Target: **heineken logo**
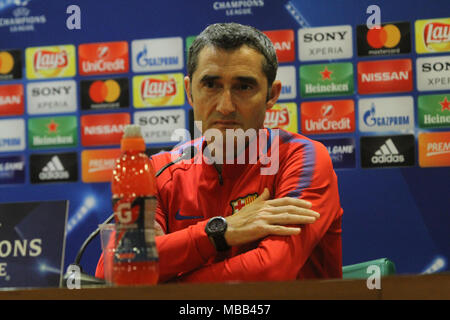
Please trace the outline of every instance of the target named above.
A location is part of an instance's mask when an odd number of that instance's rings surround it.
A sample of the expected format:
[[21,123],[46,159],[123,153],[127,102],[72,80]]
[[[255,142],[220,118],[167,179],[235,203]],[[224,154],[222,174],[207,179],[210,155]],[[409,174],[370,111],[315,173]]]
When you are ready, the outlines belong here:
[[436,94],[434,95],[423,95],[419,96],[418,101],[419,127],[424,128],[446,128],[450,127],[450,94]]
[[354,92],[353,75],[353,67],[351,63],[335,63],[333,64],[323,64],[300,66],[300,73],[301,95],[303,97],[331,96],[346,95],[350,95]]
[[77,121],[75,116],[62,116],[60,117],[55,117],[33,118],[28,120],[28,136],[29,144],[32,149],[36,149],[60,147],[72,147],[76,146],[78,142],[77,125]]

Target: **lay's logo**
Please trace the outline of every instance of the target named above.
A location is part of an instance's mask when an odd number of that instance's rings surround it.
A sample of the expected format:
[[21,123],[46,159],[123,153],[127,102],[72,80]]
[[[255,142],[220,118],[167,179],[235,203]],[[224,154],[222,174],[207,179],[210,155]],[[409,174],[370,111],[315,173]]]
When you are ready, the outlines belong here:
[[49,78],[66,77],[70,77],[74,76],[76,72],[75,65],[75,47],[72,45],[62,45],[64,46],[42,47],[26,48],[26,68],[27,78],[32,79]]
[[265,126],[273,128],[274,127],[284,126],[289,124],[289,113],[286,107],[282,109],[278,110],[268,110],[266,113],[265,122]]
[[298,116],[297,107],[296,103],[278,103],[272,108],[266,111],[265,119],[264,123],[264,127],[273,129],[278,128],[286,130],[294,133],[298,133]]
[[52,69],[63,68],[68,65],[68,53],[64,50],[60,52],[56,52],[45,50],[37,51],[34,55],[34,67],[36,71]]
[[146,79],[142,82],[141,87],[141,96],[145,99],[157,98],[171,96],[175,96],[177,92],[176,81],[172,78],[167,80],[153,79]]
[[139,76],[133,77],[133,105],[137,108],[159,106],[178,106],[183,105],[185,101],[183,87],[183,74],[179,73],[174,74],[162,74]]
[[424,31],[424,36],[425,44],[428,48],[432,43],[439,43],[450,42],[450,24],[444,23],[429,23],[425,26]]
[[416,53],[422,53],[450,52],[450,18],[438,18],[440,19],[415,20],[416,40]]
[[68,77],[72,77],[76,74],[75,63],[75,47],[72,45],[62,45],[64,46],[39,47],[27,48],[25,51],[26,66],[27,78],[30,79],[55,78]]

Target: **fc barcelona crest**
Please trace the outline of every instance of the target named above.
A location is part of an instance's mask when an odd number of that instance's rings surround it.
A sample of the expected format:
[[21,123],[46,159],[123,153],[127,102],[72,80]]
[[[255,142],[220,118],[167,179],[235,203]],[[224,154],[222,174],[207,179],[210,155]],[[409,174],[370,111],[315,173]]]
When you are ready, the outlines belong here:
[[243,197],[239,197],[238,199],[230,201],[230,204],[232,208],[232,214],[235,214],[245,206],[248,204],[252,203],[258,196],[258,194],[256,193],[251,193],[253,194],[249,194]]

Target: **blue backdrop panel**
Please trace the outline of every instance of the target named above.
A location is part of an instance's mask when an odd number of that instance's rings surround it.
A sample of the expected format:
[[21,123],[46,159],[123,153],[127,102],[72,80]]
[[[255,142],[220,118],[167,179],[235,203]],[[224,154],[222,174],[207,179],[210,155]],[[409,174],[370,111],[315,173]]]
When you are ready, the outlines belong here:
[[[298,61],[297,31],[304,27],[351,25],[353,33],[353,57],[335,62],[352,62],[354,69],[354,81],[357,89],[356,65],[360,61],[391,59],[412,59],[414,76],[416,58],[429,55],[417,55],[415,51],[414,22],[419,19],[426,19],[450,17],[450,6],[448,0],[418,0],[378,1],[343,0],[339,1],[309,0],[249,0],[237,10],[224,8],[230,1],[201,0],[197,1],[143,1],[99,0],[95,1],[37,0],[24,0],[18,1],[0,0],[0,18],[11,18],[18,7],[28,9],[27,15],[41,17],[39,22],[29,24],[31,30],[13,31],[9,26],[0,23],[0,49],[20,49],[25,60],[24,50],[28,47],[67,44],[77,45],[93,42],[128,41],[130,52],[132,40],[168,37],[182,37],[184,42],[186,38],[197,34],[209,24],[217,22],[235,22],[252,25],[262,30],[295,30],[296,61],[280,64],[295,66],[297,80],[299,66],[307,63]],[[406,168],[389,168],[361,169],[360,137],[364,136],[357,128],[354,133],[310,136],[317,139],[334,138],[354,138],[356,146],[356,169],[337,169],[342,205],[344,209],[343,232],[343,257],[344,265],[386,256],[394,261],[399,273],[416,273],[449,270],[448,261],[450,257],[450,196],[450,167],[420,168],[418,162],[417,142],[419,130],[416,119],[414,132],[416,149],[415,166]],[[78,166],[78,181],[64,184],[43,184],[35,185],[30,183],[29,155],[36,153],[27,147],[23,152],[1,152],[0,156],[25,155],[27,169],[25,183],[0,185],[0,202],[51,200],[70,200],[67,234],[65,266],[73,261],[77,251],[83,241],[111,212],[109,183],[83,183],[81,177],[81,161]],[[374,3],[381,8],[381,23],[410,21],[412,53],[402,55],[358,58],[355,26],[367,23],[366,8]],[[100,253],[100,244],[98,238],[88,249],[81,263],[87,272],[94,273],[97,260]],[[77,4],[81,10],[81,29],[69,30],[66,26],[67,6]],[[26,79],[24,62],[22,79],[2,81],[0,85],[19,83],[26,85],[30,80]],[[79,141],[77,146],[63,151],[76,151],[80,162],[81,152],[86,149]],[[81,80],[91,80],[97,78],[80,76],[78,70],[74,78],[79,89]],[[128,77],[131,89],[133,75],[130,62],[130,72],[113,76]],[[299,85],[297,82],[297,98],[286,102],[295,102],[299,107],[301,102]],[[418,94],[414,79],[414,90],[406,94],[413,96],[416,105]],[[357,120],[357,102],[360,96],[356,93],[346,98],[354,99]],[[131,98],[129,109],[122,109],[133,115],[138,110],[133,107]],[[79,117],[83,114],[78,100],[77,111],[71,114]],[[186,104],[180,108],[186,111],[186,120],[190,107]],[[26,111],[21,117],[27,121],[30,117]],[[167,146],[162,144],[150,144],[156,148]],[[185,67],[174,72],[187,72]],[[438,53],[431,56],[442,56],[446,53]],[[449,131],[445,128],[431,131]],[[187,119],[184,127],[190,128]],[[6,119],[16,117],[0,117]]]

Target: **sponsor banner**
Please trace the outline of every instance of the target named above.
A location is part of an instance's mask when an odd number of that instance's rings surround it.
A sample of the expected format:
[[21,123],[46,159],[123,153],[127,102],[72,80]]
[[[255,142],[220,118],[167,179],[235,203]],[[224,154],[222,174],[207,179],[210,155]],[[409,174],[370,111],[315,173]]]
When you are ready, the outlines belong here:
[[341,26],[320,27],[314,28],[302,28],[298,30],[299,56],[299,61],[307,61],[328,60],[352,58],[353,54],[353,50],[352,25],[343,25]]
[[413,87],[412,74],[412,64],[410,59],[400,59],[396,60],[389,60],[373,61],[359,62],[357,67],[358,69],[358,92],[361,94],[373,94],[384,93],[405,92],[412,91]]
[[[4,32],[6,33],[9,28],[9,33],[17,38],[21,37],[23,32],[33,32],[34,34],[23,35],[25,36],[32,37],[36,34],[45,34],[45,29],[40,28],[40,26],[45,27],[49,17],[42,13],[48,11],[48,7],[34,6],[35,5],[27,6],[32,0],[0,0],[0,10],[3,11],[0,17],[0,32]],[[35,12],[37,8],[38,13]]]
[[418,139],[419,151],[419,167],[446,167],[450,166],[450,132],[434,132],[432,133],[419,133]]
[[84,76],[91,75],[109,74],[120,73],[125,73],[129,71],[128,44],[125,40],[118,42],[109,42],[99,43],[81,44],[78,48],[78,55],[79,73]]
[[294,133],[298,133],[298,111],[296,103],[279,103],[274,105],[271,109],[267,110],[264,123],[264,127],[271,128],[278,128],[286,130]]
[[319,101],[303,102],[301,105],[301,129],[303,134],[323,134],[336,133],[355,132],[355,120],[354,101],[350,99],[348,100],[341,100]]
[[[63,282],[65,248],[66,240],[66,226],[69,200],[49,201],[30,193],[29,197],[35,197],[40,200],[33,202],[26,201],[27,195],[20,189],[16,189],[18,202],[8,199],[6,203],[0,203],[0,210],[1,242],[0,240],[1,265],[0,288],[8,290],[20,288],[27,290],[31,288],[54,288],[66,286],[66,281]],[[54,192],[45,194],[46,198],[54,197]]]
[[133,103],[136,108],[159,106],[179,106],[184,105],[185,101],[184,86],[184,77],[182,73],[175,73],[173,74],[161,74],[137,76],[133,77]]
[[294,30],[275,30],[271,31],[263,31],[272,42],[276,51],[277,58],[279,63],[290,62],[295,61],[295,51],[294,34]]
[[337,139],[317,139],[317,141],[321,142],[327,149],[331,157],[334,169],[356,168],[356,156],[355,149],[356,147],[354,138],[339,138]]
[[18,155],[14,156],[0,157],[0,185],[5,184],[20,184],[25,183],[25,157],[22,155]]
[[129,85],[128,78],[110,78],[108,79],[86,80],[81,80],[80,84],[81,100],[81,106],[82,110],[114,109],[117,108],[129,108]]
[[9,119],[7,120],[0,120],[0,152],[21,151],[25,149],[25,123],[23,119]]
[[276,80],[280,80],[282,84],[281,94],[280,95],[279,100],[290,99],[295,99],[297,95],[296,93],[297,91],[296,71],[294,66],[282,66],[278,68]]
[[137,124],[141,126],[143,136],[146,143],[165,143],[182,141],[187,139],[186,134],[175,134],[176,140],[170,139],[175,132],[175,130],[184,129],[185,133],[189,132],[185,129],[185,111],[182,109],[169,109],[165,110],[159,110],[135,112],[134,115],[134,124]]
[[31,154],[30,156],[30,179],[32,184],[47,183],[70,182],[76,182],[78,179],[78,173],[77,152],[71,152],[69,153]]
[[331,64],[325,64],[305,65],[300,67],[300,77],[301,97],[307,97],[335,96],[344,95],[350,95],[354,93],[353,74],[353,63],[333,63]]
[[437,19],[415,20],[416,44],[416,52],[421,54],[422,53],[427,53],[450,52],[450,18],[441,18]]
[[141,40],[133,40],[131,45],[132,47],[132,66],[133,72],[152,72],[161,71],[182,69],[184,65],[183,56],[183,39],[180,37],[173,37],[171,38],[145,39]]
[[130,124],[130,113],[110,113],[108,114],[86,115],[81,117],[81,140],[83,146],[118,145],[120,141],[123,135],[124,129],[126,125]]
[[73,80],[67,80],[65,81],[56,81],[34,82],[27,84],[27,112],[32,115],[41,114],[64,113],[76,112],[77,108],[76,93],[76,82]]
[[418,107],[419,127],[424,128],[446,128],[450,127],[450,93],[445,94],[427,95],[422,95],[418,97]]
[[0,50],[0,80],[11,80],[18,79],[22,78],[22,55],[21,50]]
[[78,144],[77,116],[62,116],[60,117],[48,117],[32,118],[28,119],[28,141],[31,149],[39,149],[65,147],[76,147]]
[[82,181],[86,183],[103,182],[111,182],[112,176],[112,172],[116,164],[116,160],[121,156],[121,150],[119,148],[115,149],[85,150],[81,153],[82,168]]
[[406,54],[411,52],[411,37],[410,22],[400,22],[398,23],[385,23],[380,26],[375,26],[370,29],[365,25],[358,25],[356,29],[357,31],[357,46],[358,56],[378,56],[389,55]]
[[76,75],[75,48],[73,45],[61,45],[59,46],[35,47],[27,48],[25,52],[26,58],[26,74],[28,79],[60,78],[63,77],[72,77]]
[[361,160],[361,164],[362,168],[393,167],[397,167],[414,166],[415,162],[415,139],[414,135],[395,135],[393,136],[378,136],[362,137],[360,138]]
[[360,99],[358,103],[359,125],[359,130],[363,132],[401,131],[410,130],[414,130],[415,123],[414,118],[414,102],[412,96],[403,96],[405,97],[374,98]]
[[10,85],[0,85],[0,116],[9,116],[22,115],[24,112],[24,90],[22,84],[14,84]]
[[417,87],[418,91],[429,91],[450,90],[450,56],[436,56],[438,57],[424,58],[418,58],[416,61],[417,83]]
[[231,0],[232,1],[214,1],[210,2],[214,11],[214,16],[217,12],[217,14],[222,13],[224,17],[230,17],[235,16],[239,17],[244,16],[255,16],[260,13],[262,8],[264,8],[265,4],[264,0],[239,1],[235,1]]

